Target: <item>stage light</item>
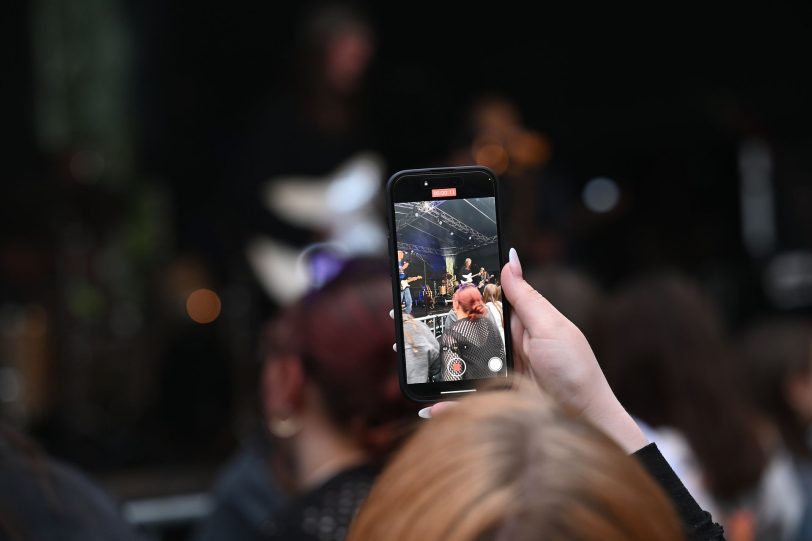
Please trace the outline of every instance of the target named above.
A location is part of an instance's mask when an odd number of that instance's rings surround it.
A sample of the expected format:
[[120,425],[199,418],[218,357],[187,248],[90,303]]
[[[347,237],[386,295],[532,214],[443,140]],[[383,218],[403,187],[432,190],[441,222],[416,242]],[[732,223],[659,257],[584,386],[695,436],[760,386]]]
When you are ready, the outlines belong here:
[[584,187],[582,194],[582,199],[585,206],[592,211],[598,213],[605,213],[614,209],[618,204],[620,197],[620,190],[616,182],[610,178],[602,177],[598,177],[589,181]]
[[548,162],[551,155],[551,146],[547,137],[537,132],[520,130],[508,137],[507,146],[507,150],[511,160],[511,165],[523,169],[527,169],[539,167]]
[[454,233],[453,231],[449,233],[451,234],[449,235],[452,235],[453,237]]
[[187,313],[192,320],[200,324],[207,324],[216,320],[219,316],[221,309],[221,302],[219,297],[214,291],[207,289],[198,289],[190,294],[186,302]]
[[419,213],[417,212],[414,213],[415,217],[419,217]]
[[469,240],[472,240],[472,236],[469,236]]

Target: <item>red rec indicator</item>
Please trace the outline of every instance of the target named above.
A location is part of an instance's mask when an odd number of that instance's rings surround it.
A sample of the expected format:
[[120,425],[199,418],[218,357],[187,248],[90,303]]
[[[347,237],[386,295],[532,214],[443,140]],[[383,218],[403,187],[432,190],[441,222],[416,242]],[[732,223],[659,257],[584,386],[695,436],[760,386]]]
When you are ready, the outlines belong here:
[[439,189],[432,189],[432,197],[435,198],[456,197],[457,193],[456,188],[441,188]]

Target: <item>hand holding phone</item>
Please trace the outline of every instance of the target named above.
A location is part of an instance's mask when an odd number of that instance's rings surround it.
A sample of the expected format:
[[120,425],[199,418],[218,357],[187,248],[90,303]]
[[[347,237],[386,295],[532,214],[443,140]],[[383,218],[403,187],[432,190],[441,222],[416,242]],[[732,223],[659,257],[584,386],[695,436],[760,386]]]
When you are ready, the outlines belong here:
[[[406,396],[416,401],[436,401],[474,392],[485,382],[506,381],[512,366],[508,304],[500,295],[499,273],[504,263],[500,223],[498,179],[489,169],[477,166],[400,171],[391,177],[387,186],[387,200],[397,343],[401,388]],[[430,295],[418,295],[428,290]]]
[[[576,412],[614,439],[627,453],[633,453],[648,444],[646,437],[613,393],[583,333],[536,290],[523,279],[521,265],[515,250],[510,249],[510,263],[504,266],[501,274],[505,295],[514,309],[511,320],[512,336],[517,340],[514,355],[515,370],[531,377],[541,388],[569,411]],[[421,417],[434,417],[455,403],[444,401],[420,411]]]

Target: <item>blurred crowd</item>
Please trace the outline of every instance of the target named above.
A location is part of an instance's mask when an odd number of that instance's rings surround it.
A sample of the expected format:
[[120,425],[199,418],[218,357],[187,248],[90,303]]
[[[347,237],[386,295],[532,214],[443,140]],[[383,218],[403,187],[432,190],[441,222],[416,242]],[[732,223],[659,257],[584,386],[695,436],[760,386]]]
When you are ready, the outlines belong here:
[[[733,541],[812,540],[812,230],[805,204],[812,202],[805,139],[789,129],[779,137],[733,98],[712,120],[723,137],[684,143],[702,175],[672,163],[674,149],[623,148],[617,173],[643,177],[637,185],[599,170],[613,161],[596,150],[590,173],[579,165],[584,148],[568,130],[543,131],[533,98],[493,80],[455,83],[470,90],[460,99],[434,101],[429,79],[436,74],[382,33],[393,20],[369,4],[311,4],[258,14],[282,37],[269,38],[266,75],[253,88],[241,74],[249,61],[218,57],[260,43],[223,30],[236,19],[194,14],[184,43],[172,33],[187,24],[185,8],[152,1],[138,8],[125,2],[41,0],[15,10],[26,52],[11,70],[30,81],[7,95],[19,101],[17,141],[0,194],[0,540],[126,539],[200,541],[273,539],[344,540],[370,491],[387,503],[379,477],[393,484],[417,468],[432,482],[417,458],[441,464],[462,440],[440,436],[454,433],[476,448],[478,427],[508,426],[519,417],[534,418],[568,452],[564,458],[540,444],[539,456],[566,469],[585,447],[620,457],[607,482],[624,478],[652,499],[651,514],[662,513],[658,489],[603,435],[563,421],[553,400],[499,398],[492,417],[448,417],[433,433],[399,390],[385,225],[383,183],[398,168],[474,164],[490,166],[504,185],[504,241],[521,253],[525,279],[585,335],[613,392],[692,495]],[[189,73],[199,60],[198,43],[229,78],[213,91]],[[376,531],[380,517],[400,511],[371,507],[353,538]],[[485,297],[500,323],[504,291]],[[599,471],[600,458],[584,452],[584,471]],[[512,432],[505,445],[531,445]],[[397,57],[399,68],[387,71],[380,64]],[[436,130],[408,129],[410,120]]]

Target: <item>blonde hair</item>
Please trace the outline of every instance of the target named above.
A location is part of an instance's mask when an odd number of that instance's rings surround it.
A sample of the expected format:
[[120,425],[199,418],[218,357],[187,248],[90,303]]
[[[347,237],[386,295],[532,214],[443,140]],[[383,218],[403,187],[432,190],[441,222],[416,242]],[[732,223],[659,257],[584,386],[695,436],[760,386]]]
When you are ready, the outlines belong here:
[[501,302],[501,288],[495,284],[487,284],[483,289],[483,300],[485,303],[490,302],[494,302],[498,301]]
[[380,475],[352,527],[347,541],[384,539],[399,541],[525,541],[547,539],[566,541],[616,540],[647,541],[685,539],[669,500],[641,466],[601,432],[579,419],[565,414],[530,384],[523,384],[521,390],[493,391],[466,398],[422,427]]

